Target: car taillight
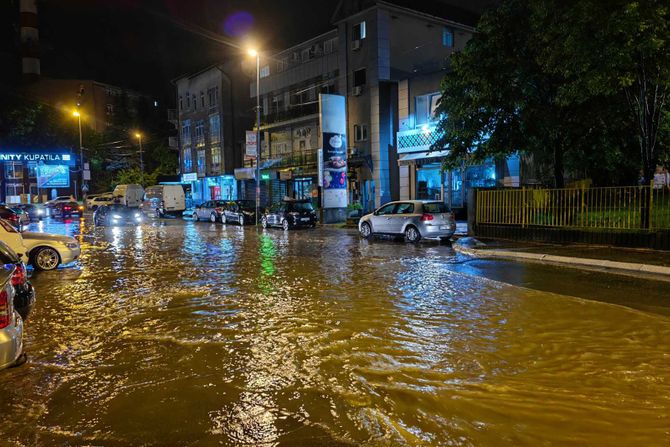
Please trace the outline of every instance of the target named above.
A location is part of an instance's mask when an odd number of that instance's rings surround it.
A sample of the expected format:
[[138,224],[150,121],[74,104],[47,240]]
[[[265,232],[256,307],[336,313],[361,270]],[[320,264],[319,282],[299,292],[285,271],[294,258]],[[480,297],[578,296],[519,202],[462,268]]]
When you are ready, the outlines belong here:
[[64,206],[63,209],[65,210],[69,210],[72,208],[69,206]]
[[7,327],[11,321],[10,298],[7,289],[3,289],[0,293],[0,329]]
[[424,213],[421,218],[421,221],[425,222],[426,221],[430,221],[434,220],[434,216],[433,215],[428,213]]
[[14,286],[18,286],[23,285],[27,278],[26,274],[26,270],[23,264],[21,263],[22,264],[17,264],[14,272],[11,279],[11,284]]

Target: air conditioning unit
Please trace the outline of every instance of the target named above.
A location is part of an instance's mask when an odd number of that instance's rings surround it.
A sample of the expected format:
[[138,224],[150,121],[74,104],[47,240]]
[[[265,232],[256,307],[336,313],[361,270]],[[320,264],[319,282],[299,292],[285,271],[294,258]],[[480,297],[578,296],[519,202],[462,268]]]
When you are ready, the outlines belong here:
[[361,47],[361,40],[359,39],[352,41],[352,50],[355,51],[359,50]]
[[353,92],[352,92],[354,96],[359,96],[361,95],[363,91],[363,87],[361,86],[356,86],[353,88]]

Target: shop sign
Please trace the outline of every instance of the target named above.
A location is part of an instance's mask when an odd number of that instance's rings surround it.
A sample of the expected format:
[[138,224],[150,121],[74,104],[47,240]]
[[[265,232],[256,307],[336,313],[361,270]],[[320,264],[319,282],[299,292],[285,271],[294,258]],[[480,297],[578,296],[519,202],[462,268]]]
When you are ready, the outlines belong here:
[[182,174],[182,183],[187,183],[191,182],[198,181],[198,177],[197,173],[185,173],[187,174]]
[[251,158],[256,158],[257,154],[257,136],[256,132],[252,131],[246,131],[245,153],[246,157]]
[[290,170],[285,170],[283,171],[279,171],[279,179],[282,180],[291,180],[292,178],[292,171]]
[[0,162],[30,162],[54,164],[61,164],[70,165],[74,164],[74,159],[71,154],[62,152],[42,151],[22,151],[0,150]]
[[235,178],[238,180],[254,180],[255,178],[255,169],[253,168],[236,168],[234,171]]

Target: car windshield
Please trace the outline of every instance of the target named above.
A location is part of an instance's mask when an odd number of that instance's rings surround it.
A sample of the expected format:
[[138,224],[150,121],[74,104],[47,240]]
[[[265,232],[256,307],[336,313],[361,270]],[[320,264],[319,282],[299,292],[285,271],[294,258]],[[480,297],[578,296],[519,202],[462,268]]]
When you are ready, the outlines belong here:
[[450,212],[450,211],[446,204],[439,202],[435,202],[431,203],[424,203],[423,206],[424,212],[429,213],[446,213]]
[[238,206],[244,210],[255,210],[255,202],[251,200],[241,200],[237,202]]
[[289,204],[289,210],[297,212],[308,212],[313,211],[312,203],[308,202],[295,202]]

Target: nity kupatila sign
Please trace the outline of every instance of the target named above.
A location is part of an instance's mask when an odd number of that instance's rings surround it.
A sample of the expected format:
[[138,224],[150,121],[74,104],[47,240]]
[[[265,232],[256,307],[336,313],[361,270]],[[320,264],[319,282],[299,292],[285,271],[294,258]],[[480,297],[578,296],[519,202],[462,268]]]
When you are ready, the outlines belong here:
[[74,164],[74,157],[69,153],[61,151],[36,151],[14,150],[8,150],[0,149],[0,162],[36,163],[55,164],[62,164],[69,165]]

